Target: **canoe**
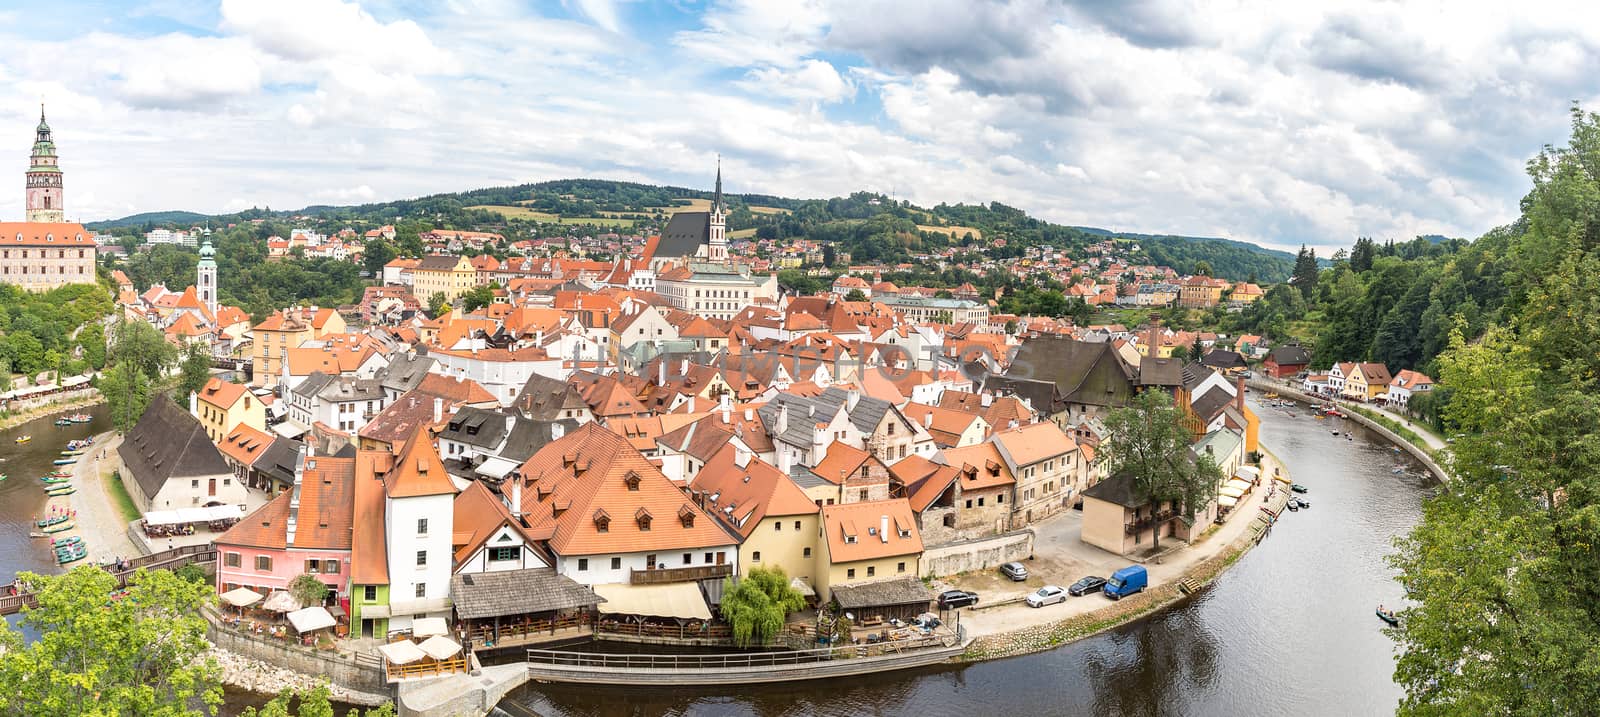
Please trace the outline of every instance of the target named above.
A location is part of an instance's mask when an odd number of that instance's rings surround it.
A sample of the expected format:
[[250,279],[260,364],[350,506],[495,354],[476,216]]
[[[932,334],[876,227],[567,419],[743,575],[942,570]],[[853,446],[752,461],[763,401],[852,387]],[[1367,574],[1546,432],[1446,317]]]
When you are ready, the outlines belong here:
[[46,484],[58,484],[70,482],[71,478],[62,476],[46,476],[39,479]]
[[1387,612],[1380,609],[1375,609],[1375,614],[1379,619],[1392,626],[1397,626],[1399,622],[1398,616],[1391,612]]
[[60,459],[53,461],[53,465],[68,465],[73,464],[77,462],[75,458],[69,458],[65,459]]
[[57,470],[49,474],[49,477],[65,478],[69,478],[73,476],[72,472],[68,471],[61,470]]
[[75,493],[75,488],[69,485],[48,489],[45,493],[51,497],[62,497]]
[[86,550],[65,555],[58,555],[57,559],[59,565],[64,565],[84,559],[87,555]]
[[1291,490],[1296,493],[1304,493],[1308,492],[1308,488],[1301,484],[1296,483],[1291,485]]
[[45,527],[42,532],[48,534],[61,532],[73,529],[76,524],[69,522],[67,522]]
[[60,427],[65,427],[73,425],[73,422],[67,419],[57,419],[54,423],[55,426]]
[[70,536],[61,538],[55,538],[51,540],[52,547],[58,549],[81,544],[84,540],[79,536]]
[[79,456],[83,454],[83,450],[74,450],[68,449],[60,452],[60,455],[64,457],[74,457]]
[[72,516],[65,514],[58,514],[42,519],[36,520],[36,527],[46,527],[69,521]]
[[24,443],[31,441],[31,436],[27,435],[23,435],[25,436],[20,436],[15,439],[15,442],[19,444]]

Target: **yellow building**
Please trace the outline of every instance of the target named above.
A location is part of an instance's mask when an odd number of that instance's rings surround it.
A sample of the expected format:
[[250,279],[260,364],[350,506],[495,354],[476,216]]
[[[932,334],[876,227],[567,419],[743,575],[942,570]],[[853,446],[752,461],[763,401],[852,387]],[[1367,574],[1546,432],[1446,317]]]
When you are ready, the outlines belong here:
[[1357,363],[1346,378],[1340,394],[1346,398],[1363,402],[1385,397],[1392,379],[1386,365],[1375,363]]
[[704,497],[706,512],[715,516],[741,537],[738,563],[743,570],[780,568],[790,577],[813,583],[819,534],[819,509],[793,480],[740,446],[728,443],[696,473],[691,487],[695,495]]
[[259,431],[266,431],[266,414],[264,405],[243,384],[236,384],[213,377],[193,397],[191,412],[200,422],[213,443],[219,442],[232,429],[242,424]]
[[1227,281],[1201,275],[1197,275],[1184,280],[1180,287],[1179,306],[1189,308],[1207,308],[1215,306],[1220,303],[1223,290],[1231,286]]
[[477,271],[468,258],[462,256],[430,255],[422,258],[412,271],[413,281],[413,295],[426,306],[434,294],[443,294],[446,301],[453,304],[460,296],[477,285]]
[[828,602],[835,586],[919,576],[923,547],[920,534],[909,502],[903,498],[824,506],[822,510],[822,539],[815,572],[817,577],[815,589],[821,602]]
[[284,357],[289,349],[298,348],[303,342],[318,339],[330,334],[338,334],[346,332],[346,322],[334,309],[313,306],[308,308],[299,307],[277,312],[253,328],[252,369],[252,385],[270,387],[277,385],[282,370]]

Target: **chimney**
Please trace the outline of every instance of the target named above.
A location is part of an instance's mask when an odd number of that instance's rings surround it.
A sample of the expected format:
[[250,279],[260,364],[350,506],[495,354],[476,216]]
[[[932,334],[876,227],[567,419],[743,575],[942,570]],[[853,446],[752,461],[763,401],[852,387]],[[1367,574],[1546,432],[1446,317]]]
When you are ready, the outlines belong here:
[[778,470],[785,475],[789,475],[791,467],[791,459],[788,452],[780,448],[777,452]]
[[723,393],[719,399],[719,406],[721,414],[721,419],[723,424],[731,424],[731,403],[728,393]]
[[305,470],[310,452],[309,444],[302,443],[297,450],[288,516],[286,522],[286,545],[293,546],[295,542],[301,494]]
[[522,498],[523,478],[517,474],[512,474],[513,489],[511,498],[512,502],[511,509],[512,514],[520,523],[522,516]]
[[189,411],[191,415],[198,416],[197,396],[196,392],[191,391],[189,395]]
[[847,411],[853,412],[859,402],[860,394],[858,390],[852,389],[847,392]]
[[433,404],[433,422],[438,423],[443,420],[443,399],[435,396]]
[[784,404],[780,406],[776,427],[779,434],[786,433],[788,425],[788,405]]
[[1146,355],[1152,358],[1158,357],[1159,351],[1159,326],[1156,322],[1152,320],[1147,336],[1148,344],[1146,351]]
[[1245,392],[1246,390],[1244,378],[1242,376],[1236,378],[1236,394],[1235,399],[1237,409],[1242,412],[1245,410]]
[[884,543],[888,543],[887,535],[889,520],[887,514],[881,516],[879,534],[880,540]]
[[933,413],[930,411],[924,415],[924,427],[931,427],[933,418]]
[[689,364],[688,360],[689,359],[685,358],[681,360],[680,367],[680,375],[686,375]]
[[658,378],[657,385],[665,386],[666,380],[666,359],[663,357],[658,364]]
[[986,392],[980,395],[980,400],[981,406],[988,407],[992,405],[993,401],[993,396]]

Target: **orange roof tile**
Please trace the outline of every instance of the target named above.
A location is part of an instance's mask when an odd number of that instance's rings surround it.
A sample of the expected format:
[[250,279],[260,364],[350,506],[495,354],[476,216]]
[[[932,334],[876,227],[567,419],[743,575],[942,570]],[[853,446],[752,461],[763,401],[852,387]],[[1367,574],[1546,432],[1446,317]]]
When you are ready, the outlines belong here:
[[809,515],[818,512],[818,507],[790,478],[759,458],[730,444],[726,444],[698,473],[691,486],[696,490],[704,492],[708,497],[707,509],[716,511],[718,517],[747,538],[762,519],[768,516]]
[[945,462],[950,466],[960,470],[962,490],[974,490],[1015,484],[1015,478],[1000,452],[992,442],[985,442],[971,446],[945,450],[942,455]]
[[1015,464],[1020,467],[1032,464],[1073,451],[1077,447],[1074,440],[1052,422],[1041,422],[1006,431],[998,432],[994,435],[994,440],[999,442]]
[[356,456],[351,567],[351,582],[358,585],[384,585],[388,583],[385,523],[386,504],[383,482],[374,476],[379,473],[386,471],[393,462],[393,455],[385,451],[359,451]]
[[242,520],[216,539],[218,545],[234,545],[283,550],[288,547],[333,550],[348,550],[351,546],[352,513],[350,509],[354,484],[354,459],[322,456],[308,457],[300,483],[296,530],[292,546],[287,541],[287,525],[295,490],[286,491]]
[[[923,547],[920,534],[909,502],[903,498],[832,505],[822,507],[823,531],[828,542],[830,560],[836,564],[903,555],[921,554]],[[888,530],[881,531],[886,521]]]
[[390,498],[397,498],[452,494],[456,494],[456,490],[434,445],[429,430],[425,427],[419,427],[397,454],[394,468],[384,478],[386,493]]
[[866,452],[835,440],[828,446],[825,457],[811,469],[813,473],[827,481],[837,484],[843,483],[844,478],[853,474],[866,462],[876,459]]
[[228,432],[218,446],[219,450],[237,463],[248,466],[253,464],[260,455],[274,440],[273,435],[241,423]]

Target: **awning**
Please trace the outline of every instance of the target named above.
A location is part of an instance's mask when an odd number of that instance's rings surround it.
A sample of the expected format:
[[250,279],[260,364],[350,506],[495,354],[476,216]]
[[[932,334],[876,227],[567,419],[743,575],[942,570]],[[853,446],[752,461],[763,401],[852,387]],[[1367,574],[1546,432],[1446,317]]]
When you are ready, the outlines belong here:
[[1224,495],[1218,498],[1218,505],[1222,507],[1233,507],[1238,503],[1238,498],[1232,496]]
[[247,588],[240,587],[225,593],[221,595],[221,600],[230,605],[236,607],[243,607],[254,604],[264,598],[261,594]]
[[284,591],[274,591],[261,606],[265,609],[277,612],[282,612],[286,613],[299,609],[301,606],[291,593]]
[[1260,473],[1258,468],[1251,466],[1241,466],[1236,469],[1235,476],[1253,482],[1259,479]]
[[815,591],[805,578],[800,577],[796,577],[790,580],[790,586],[796,590],[804,597],[816,597],[817,595]]
[[1235,487],[1248,492],[1255,486],[1249,481],[1239,478],[1235,478],[1228,481],[1226,485],[1228,487]]
[[1223,497],[1230,497],[1236,499],[1243,496],[1248,491],[1233,485],[1227,485],[1218,492]]
[[449,611],[453,607],[451,602],[446,596],[436,598],[406,599],[391,599],[389,605],[391,616],[405,616],[432,613],[440,613]]
[[272,426],[272,431],[285,438],[294,439],[304,434],[308,430],[290,422],[286,421]]
[[153,511],[144,514],[143,518],[148,525],[172,525],[241,519],[244,514],[237,504],[225,504],[225,505]]
[[497,456],[492,456],[483,461],[475,470],[476,474],[496,479],[501,479],[521,465],[519,462],[514,461]]
[[361,619],[381,619],[391,617],[390,605],[365,605],[358,607]]
[[389,663],[399,665],[409,664],[429,656],[414,643],[408,639],[379,646],[378,650]]
[[414,621],[412,629],[412,634],[416,637],[427,637],[448,634],[449,630],[448,626],[444,618],[434,617],[432,618],[421,618]]
[[711,620],[711,614],[697,585],[691,582],[648,585],[614,584],[595,585],[594,591],[606,601],[599,611],[606,614],[619,614],[684,619]]
[[337,622],[327,610],[320,606],[314,606],[288,613],[286,617],[297,632],[301,634],[334,626]]
[[442,660],[450,658],[460,652],[461,646],[450,638],[440,635],[429,638],[419,645],[420,649],[436,660]]

